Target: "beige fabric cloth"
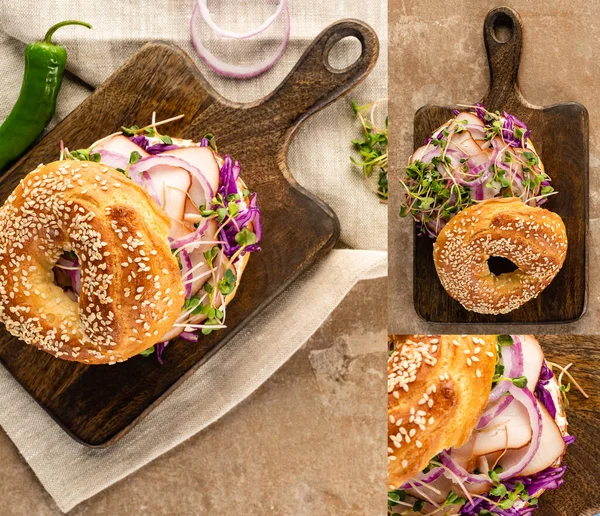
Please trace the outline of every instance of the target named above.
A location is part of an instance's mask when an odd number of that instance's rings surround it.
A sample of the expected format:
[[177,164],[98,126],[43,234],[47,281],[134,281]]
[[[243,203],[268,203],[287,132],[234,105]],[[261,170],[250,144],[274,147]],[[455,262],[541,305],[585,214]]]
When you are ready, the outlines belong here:
[[[292,285],[270,307],[199,370],[120,442],[107,450],[94,450],[81,446],[68,437],[23,390],[5,369],[0,367],[0,423],[58,505],[64,512],[159,456],[216,420],[255,390],[309,338],[358,280],[383,276],[387,273],[386,237],[386,207],[378,203],[369,184],[349,162],[350,140],[360,134],[346,97],[309,120],[299,132],[289,152],[289,167],[298,181],[330,205],[340,217],[343,249],[336,250]],[[50,25],[64,19],[80,19],[92,22],[94,29],[68,28],[57,34],[56,40],[67,47],[69,54],[68,70],[82,80],[65,79],[55,120],[63,118],[91,92],[82,82],[97,86],[144,42],[155,39],[172,41],[194,56],[189,37],[189,20],[194,2],[168,1],[89,2],[84,0],[0,1],[0,47],[3,57],[0,63],[0,120],[7,115],[17,96],[22,77],[24,43],[39,39]],[[330,23],[347,16],[362,19],[378,30],[383,50],[374,73],[350,95],[361,103],[386,96],[387,82],[386,50],[387,5],[379,0],[351,0],[327,2],[316,0],[293,0],[289,3],[292,20],[292,40],[282,60],[270,71],[257,79],[241,82],[220,78],[194,57],[210,83],[227,98],[238,101],[250,101],[264,96],[280,83],[313,38]],[[258,8],[261,2],[211,1],[208,6],[219,11],[219,19],[235,20],[233,9],[252,27],[269,13]],[[341,62],[355,49],[350,43],[337,53]],[[250,53],[265,52],[277,44],[275,36],[265,50],[250,46]],[[232,45],[228,51],[239,57],[244,47]]]

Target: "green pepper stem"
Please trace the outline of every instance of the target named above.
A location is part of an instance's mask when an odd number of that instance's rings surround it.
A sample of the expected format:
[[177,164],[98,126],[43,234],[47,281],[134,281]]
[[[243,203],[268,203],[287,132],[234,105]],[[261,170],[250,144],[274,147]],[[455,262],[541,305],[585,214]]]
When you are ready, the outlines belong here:
[[64,26],[71,25],[79,25],[84,26],[90,29],[93,27],[88,23],[76,20],[67,20],[62,22],[61,22],[54,25],[48,30],[44,38],[43,42],[48,44],[52,44],[51,38],[58,29]]

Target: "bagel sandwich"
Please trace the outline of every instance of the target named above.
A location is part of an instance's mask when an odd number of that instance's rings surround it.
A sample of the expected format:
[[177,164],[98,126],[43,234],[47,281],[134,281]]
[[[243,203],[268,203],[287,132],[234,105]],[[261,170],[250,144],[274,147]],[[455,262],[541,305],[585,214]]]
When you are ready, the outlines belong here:
[[450,220],[467,207],[492,198],[513,197],[532,207],[543,205],[555,193],[540,157],[531,140],[531,132],[525,123],[511,113],[496,111],[488,111],[481,103],[454,110],[454,117],[433,131],[430,138],[410,156],[405,176],[401,181],[404,195],[401,204],[400,217],[412,216],[419,233],[435,239]]
[[40,166],[23,178],[0,209],[0,320],[11,334],[57,358],[91,364],[113,364],[156,351],[159,361],[166,345],[175,337],[196,342],[201,336],[226,327],[226,308],[235,296],[251,252],[260,250],[261,225],[256,193],[250,193],[241,177],[240,163],[218,153],[211,138],[203,138],[200,143],[159,134],[158,122],[144,128],[130,127],[102,139],[87,148],[71,151],[63,147],[58,161]]
[[388,363],[388,503],[390,514],[416,515],[439,514],[482,515],[525,515],[534,511],[540,495],[546,490],[561,487],[566,468],[562,463],[566,447],[575,440],[568,432],[562,392],[537,340],[530,336],[501,336],[416,335],[390,337],[391,348]]

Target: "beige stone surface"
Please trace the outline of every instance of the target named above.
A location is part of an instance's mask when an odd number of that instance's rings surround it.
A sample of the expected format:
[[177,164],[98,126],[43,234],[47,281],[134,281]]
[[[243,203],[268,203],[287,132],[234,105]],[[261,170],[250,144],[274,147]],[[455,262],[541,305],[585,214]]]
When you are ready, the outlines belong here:
[[[359,282],[301,350],[258,390],[218,422],[109,489],[86,501],[69,513],[74,516],[124,516],[145,514],[154,516],[221,515],[292,515],[297,516],[386,514],[385,464],[386,415],[385,408],[386,332],[385,279]],[[53,516],[61,514],[5,433],[0,430],[0,484],[2,488],[1,516]]]
[[[412,223],[407,219],[399,219],[400,186],[397,180],[403,173],[403,168],[412,151],[413,117],[416,110],[427,103],[444,104],[477,102],[488,89],[488,68],[482,34],[484,18],[489,10],[505,3],[491,0],[458,0],[451,2],[432,0],[389,0],[390,122],[391,148],[390,167],[389,241],[390,267],[389,301],[390,311],[389,329],[393,333],[434,332],[449,333],[466,331],[464,326],[436,325],[423,322],[414,312],[412,284]],[[520,13],[523,21],[524,39],[519,76],[520,86],[526,99],[533,104],[544,105],[575,100],[585,105],[590,113],[590,237],[588,243],[589,266],[588,309],[581,321],[566,325],[520,326],[518,331],[526,333],[600,333],[600,276],[597,272],[598,252],[596,244],[600,237],[600,126],[597,122],[600,114],[600,65],[600,2],[573,2],[569,0],[513,0],[508,4]],[[486,325],[481,327],[469,326],[469,332],[515,333],[516,327]]]

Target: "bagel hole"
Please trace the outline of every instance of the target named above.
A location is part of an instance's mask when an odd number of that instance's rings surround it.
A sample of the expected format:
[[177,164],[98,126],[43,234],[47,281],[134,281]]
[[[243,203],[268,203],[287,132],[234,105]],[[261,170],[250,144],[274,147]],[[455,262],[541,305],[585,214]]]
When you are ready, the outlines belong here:
[[500,274],[510,273],[518,269],[518,266],[514,264],[511,260],[504,257],[496,256],[492,256],[487,261],[489,269],[491,273],[497,276],[502,275]]
[[62,289],[72,299],[76,301],[78,296],[74,293],[72,275],[74,271],[65,267],[70,267],[70,263],[75,262],[79,263],[77,255],[72,251],[64,251],[52,270],[54,277],[54,284]]

